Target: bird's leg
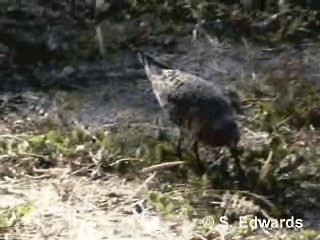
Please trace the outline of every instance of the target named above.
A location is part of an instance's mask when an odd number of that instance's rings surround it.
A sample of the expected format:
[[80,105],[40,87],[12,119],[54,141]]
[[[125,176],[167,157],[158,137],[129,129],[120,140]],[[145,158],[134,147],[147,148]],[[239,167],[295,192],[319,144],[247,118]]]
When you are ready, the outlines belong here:
[[193,150],[197,161],[201,161],[200,160],[199,154],[198,141],[194,141],[192,145],[192,150]]
[[206,172],[206,168],[205,166],[200,160],[199,154],[198,141],[195,140],[192,145],[192,148],[194,152],[196,159],[196,161],[193,161],[192,165],[191,166],[193,170],[193,171],[197,176],[201,176]]
[[175,150],[178,157],[181,158],[182,156],[182,148],[183,134],[181,129],[179,129],[178,135],[178,139],[176,143]]
[[243,169],[241,165],[239,156],[241,152],[241,149],[238,149],[234,147],[233,146],[230,150],[231,154],[234,159],[235,162],[236,172],[238,180],[239,188],[243,187],[245,179],[246,174],[244,169]]

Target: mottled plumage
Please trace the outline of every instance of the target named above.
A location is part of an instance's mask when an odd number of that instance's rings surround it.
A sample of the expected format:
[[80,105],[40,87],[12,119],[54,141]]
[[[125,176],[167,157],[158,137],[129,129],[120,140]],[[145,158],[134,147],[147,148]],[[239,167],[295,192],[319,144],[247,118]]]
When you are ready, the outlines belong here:
[[198,141],[213,147],[224,146],[234,146],[240,141],[240,133],[236,123],[230,101],[223,91],[212,82],[207,81],[195,75],[183,71],[170,69],[166,66],[158,62],[148,55],[141,54],[140,58],[145,67],[146,74],[152,85],[153,91],[161,107],[168,116],[171,121],[175,124],[183,131],[190,134],[196,145]]

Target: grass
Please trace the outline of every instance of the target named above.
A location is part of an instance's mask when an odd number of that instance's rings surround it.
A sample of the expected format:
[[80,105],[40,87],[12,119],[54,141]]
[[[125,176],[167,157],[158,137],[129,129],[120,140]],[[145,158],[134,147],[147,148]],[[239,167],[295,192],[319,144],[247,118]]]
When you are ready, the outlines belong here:
[[[242,103],[249,105],[245,111],[245,117],[241,123],[243,135],[241,145],[237,151],[230,151],[226,149],[209,149],[202,146],[200,152],[206,172],[201,176],[197,170],[198,164],[188,151],[184,151],[181,160],[176,154],[174,141],[165,136],[156,137],[154,126],[122,124],[112,127],[90,131],[74,121],[67,121],[64,113],[73,108],[64,104],[62,109],[39,119],[29,119],[5,116],[0,124],[8,128],[7,133],[0,135],[0,159],[4,167],[2,176],[18,178],[31,177],[43,177],[43,170],[54,168],[69,168],[71,173],[97,179],[107,173],[118,175],[127,180],[138,179],[146,179],[150,170],[157,172],[157,177],[153,179],[148,195],[148,201],[166,218],[195,220],[201,234],[209,238],[213,232],[203,226],[202,220],[205,215],[217,219],[226,216],[236,231],[232,236],[247,237],[259,235],[258,229],[240,229],[236,227],[240,216],[258,216],[265,219],[295,217],[304,218],[304,214],[309,212],[314,213],[320,209],[318,187],[320,178],[320,167],[319,160],[320,152],[318,120],[320,99],[316,90],[298,75],[287,78],[287,73],[266,76],[261,82],[269,87],[265,90],[248,88]],[[313,229],[296,233],[286,232],[286,236],[296,239],[306,239],[318,230]],[[4,227],[12,226],[10,214],[5,210],[1,217]],[[242,169],[242,176],[239,171],[239,162]],[[175,163],[173,167],[167,163]]]
[[[313,186],[318,184],[320,179],[319,150],[319,130],[308,121],[298,129],[290,121],[286,121],[289,112],[282,108],[279,110],[277,101],[267,102],[258,102],[250,109],[256,116],[254,121],[248,122],[245,126],[252,131],[244,135],[243,143],[244,149],[234,153],[226,151],[209,151],[208,161],[204,163],[208,168],[207,172],[202,176],[195,175],[190,164],[185,164],[162,170],[159,174],[149,195],[149,200],[157,211],[167,218],[174,219],[184,218],[193,219],[200,219],[204,216],[211,216],[215,219],[226,216],[235,227],[240,216],[259,216],[263,218],[284,217],[292,215],[303,216],[304,211],[319,209],[318,203],[318,192],[313,190]],[[180,160],[175,153],[175,145],[171,140],[158,139],[149,134],[141,128],[124,125],[109,129],[101,129],[91,132],[78,125],[66,129],[57,122],[52,123],[52,117],[48,117],[48,127],[36,128],[46,124],[44,121],[39,125],[33,123],[32,127],[24,127],[31,130],[26,134],[11,133],[0,135],[0,160],[5,161],[9,171],[4,174],[14,173],[16,178],[41,175],[40,169],[69,166],[73,172],[77,171],[88,176],[97,171],[116,173],[126,178],[145,178],[141,169],[161,163]],[[318,103],[318,99],[311,89],[310,95],[293,94],[291,106],[295,109],[306,111],[313,108]],[[13,227],[11,219],[12,211],[19,212],[26,208],[22,206],[20,210],[13,209],[1,213],[1,223],[4,228]],[[212,163],[209,158],[224,160],[228,162],[227,169],[218,168],[219,176],[215,170],[209,167]],[[317,230],[307,230],[300,233],[289,234],[291,239],[310,239]],[[259,233],[257,229],[236,229],[234,236],[249,237]],[[234,165],[236,160],[239,160],[244,169],[245,179],[240,183]],[[199,231],[203,234],[209,236],[209,231],[201,227],[202,222],[198,220]],[[184,155],[186,162],[192,162],[192,156]],[[18,219],[24,215],[19,213],[14,215]],[[225,171],[225,175],[221,174],[221,170]],[[263,141],[256,141],[261,137]]]

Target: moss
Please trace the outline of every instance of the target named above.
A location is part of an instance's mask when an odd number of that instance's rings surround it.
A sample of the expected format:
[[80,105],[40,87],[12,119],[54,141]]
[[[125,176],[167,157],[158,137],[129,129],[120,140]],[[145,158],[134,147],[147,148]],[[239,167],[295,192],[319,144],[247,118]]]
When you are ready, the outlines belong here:
[[33,204],[29,203],[27,203],[8,209],[0,209],[0,232],[4,232],[9,229],[15,227],[20,221],[21,223],[22,218],[26,216],[32,212],[34,208]]
[[31,147],[35,152],[39,152],[43,149],[45,148],[46,140],[46,136],[44,135],[35,135],[37,136],[33,136],[28,139],[29,143],[30,143]]
[[168,191],[166,192],[153,192],[149,194],[149,199],[157,210],[159,212],[168,218],[174,219],[182,215],[185,216],[191,217],[195,214],[195,210],[192,206],[189,201],[190,199],[185,198],[177,192],[173,191]]

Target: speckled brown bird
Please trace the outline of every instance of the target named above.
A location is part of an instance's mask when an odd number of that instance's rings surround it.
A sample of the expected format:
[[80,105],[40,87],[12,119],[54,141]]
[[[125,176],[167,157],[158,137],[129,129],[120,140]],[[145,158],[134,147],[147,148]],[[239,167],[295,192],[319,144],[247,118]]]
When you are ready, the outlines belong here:
[[139,57],[145,68],[146,74],[152,85],[153,91],[161,107],[172,122],[177,125],[183,134],[189,134],[193,141],[193,149],[198,160],[199,160],[198,147],[198,141],[206,145],[213,147],[220,147],[222,146],[235,147],[238,143],[240,139],[240,132],[236,122],[234,112],[230,100],[224,92],[212,82],[203,79],[198,76],[182,71],[169,68],[148,55],[140,53]]

